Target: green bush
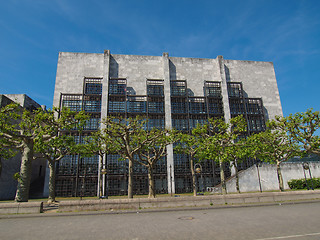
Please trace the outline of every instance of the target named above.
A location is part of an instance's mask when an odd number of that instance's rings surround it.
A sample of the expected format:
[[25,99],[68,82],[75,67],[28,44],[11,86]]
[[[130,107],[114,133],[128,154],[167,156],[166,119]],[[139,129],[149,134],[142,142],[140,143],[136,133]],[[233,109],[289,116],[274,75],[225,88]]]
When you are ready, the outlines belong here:
[[307,186],[311,189],[312,185],[314,189],[319,188],[320,188],[320,178],[307,179],[307,185],[305,180],[304,178],[302,179],[293,179],[289,181],[288,180],[288,184],[291,190],[292,189],[308,189]]

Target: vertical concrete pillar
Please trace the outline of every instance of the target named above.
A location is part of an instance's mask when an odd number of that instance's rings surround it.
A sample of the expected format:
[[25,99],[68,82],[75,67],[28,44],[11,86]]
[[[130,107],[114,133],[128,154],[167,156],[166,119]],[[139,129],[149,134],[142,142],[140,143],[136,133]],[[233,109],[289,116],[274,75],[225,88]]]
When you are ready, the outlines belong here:
[[[217,58],[219,69],[220,76],[221,80],[221,85],[222,97],[224,113],[225,122],[229,122],[231,118],[231,114],[230,110],[229,99],[228,93],[226,76],[225,69],[224,61],[223,56],[218,56]],[[231,175],[233,175],[235,174],[235,170],[233,165],[231,168]]]
[[[165,124],[166,128],[172,129],[171,107],[171,102],[170,83],[170,79],[169,58],[169,54],[167,53],[163,53],[162,60],[163,58],[163,77],[164,81],[165,113]],[[167,146],[167,173],[168,189],[168,193],[175,193],[174,169],[173,152],[173,145],[171,144]]]
[[[105,118],[107,117],[108,95],[108,87],[109,77],[110,57],[110,50],[105,50],[104,53],[103,73],[102,86],[101,107],[101,121]],[[99,157],[99,166],[98,177],[98,181],[97,188],[98,186],[97,194],[99,198],[100,190],[100,180],[101,170],[102,168],[106,168],[106,156],[104,156],[101,162],[101,157]],[[105,187],[106,181],[106,174],[103,174],[102,179],[102,188],[103,190],[101,195],[106,196],[106,185]],[[101,128],[105,127],[101,123]]]
[[218,56],[216,60],[217,60],[218,64],[218,70],[220,78],[221,83],[222,99],[223,103],[224,117],[226,122],[229,122],[231,115],[230,111],[228,94],[226,76],[225,71],[225,67],[224,63],[223,56]]

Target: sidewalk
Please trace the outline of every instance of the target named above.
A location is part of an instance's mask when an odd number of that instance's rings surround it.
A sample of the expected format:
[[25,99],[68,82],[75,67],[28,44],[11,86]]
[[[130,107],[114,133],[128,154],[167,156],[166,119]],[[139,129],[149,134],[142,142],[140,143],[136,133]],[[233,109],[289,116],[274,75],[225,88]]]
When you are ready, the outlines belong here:
[[[32,216],[35,214],[45,216],[60,216],[74,214],[92,214],[121,213],[159,211],[171,211],[189,209],[206,209],[215,208],[238,207],[257,206],[261,205],[288,204],[303,202],[320,201],[320,190],[308,191],[271,192],[218,195],[193,196],[173,197],[161,197],[153,199],[144,198],[122,199],[112,199],[80,200],[62,201],[57,204],[53,204],[49,205],[42,202],[16,203],[0,203],[0,218],[23,216]],[[19,209],[19,211],[7,212],[10,207],[14,209]],[[28,214],[15,214],[17,213],[30,213]],[[33,211],[29,211],[31,209],[28,205],[32,207]]]

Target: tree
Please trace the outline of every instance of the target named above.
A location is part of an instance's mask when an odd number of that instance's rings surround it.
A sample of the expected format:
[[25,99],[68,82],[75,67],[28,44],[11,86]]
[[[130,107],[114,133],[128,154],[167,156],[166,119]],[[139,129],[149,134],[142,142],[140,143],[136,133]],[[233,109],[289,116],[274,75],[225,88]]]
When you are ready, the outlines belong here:
[[202,156],[208,159],[212,159],[219,163],[220,169],[220,174],[222,189],[222,193],[225,194],[227,193],[225,177],[224,168],[225,163],[230,162],[231,153],[233,152],[237,144],[235,142],[237,138],[246,132],[246,123],[242,116],[238,116],[230,119],[229,123],[226,123],[222,118],[216,119],[209,119],[209,123],[205,127],[207,128],[207,132],[205,135],[205,139],[203,142],[202,147],[205,154]]
[[179,153],[182,153],[190,155],[189,156],[190,172],[191,170],[192,181],[193,195],[195,196],[197,195],[196,180],[196,176],[194,166],[196,160],[200,161],[200,160],[197,156],[201,150],[201,146],[200,148],[202,141],[203,128],[199,123],[196,128],[192,130],[191,134],[187,133],[179,133],[178,136],[179,141],[177,146],[175,147],[175,151]]
[[[73,114],[68,109],[62,110],[56,109],[47,111],[40,108],[33,111],[29,111],[21,107],[17,103],[13,103],[1,108],[0,114],[0,137],[4,143],[4,147],[7,147],[11,149],[19,149],[22,155],[21,160],[21,164],[16,195],[15,200],[18,202],[24,202],[28,201],[30,182],[31,178],[32,162],[34,158],[35,148],[35,144],[46,144],[56,138],[59,131],[63,129],[68,129],[74,127],[74,122],[77,122],[85,113]],[[69,111],[70,115],[69,119],[64,118],[62,113]],[[61,118],[56,118],[54,114],[59,114]]]
[[[100,130],[97,130],[99,131],[93,133],[88,137],[85,140],[85,144],[79,146],[79,151],[81,155],[86,156],[91,156],[96,154],[99,155],[100,164],[99,164],[101,169],[104,168],[103,164],[103,160],[106,154],[116,154],[119,152],[119,148],[118,150],[119,145],[114,144],[111,137],[104,131]],[[99,178],[99,196],[101,197],[103,194],[103,187],[102,182],[103,178],[101,170],[100,169]]]
[[279,189],[284,192],[284,187],[282,175],[281,170],[281,164],[291,158],[299,154],[299,147],[297,143],[290,138],[286,132],[275,128],[274,122],[266,123],[269,128],[267,131],[252,135],[247,139],[249,148],[248,148],[251,153],[251,157],[258,158],[263,161],[268,162],[272,164],[276,164],[277,168],[277,173],[279,185]]
[[40,109],[32,113],[32,112],[23,109],[17,103],[13,103],[1,108],[0,114],[0,136],[5,142],[4,147],[12,149],[16,149],[20,150],[22,155],[21,160],[20,174],[19,174],[17,190],[15,200],[19,202],[23,202],[28,201],[29,188],[30,184],[31,176],[31,166],[33,158],[34,153],[33,148],[35,139],[38,135],[39,130],[42,128],[41,122],[36,116]]
[[230,161],[235,170],[236,188],[237,192],[240,193],[239,176],[239,169],[238,164],[249,156],[249,155],[246,149],[247,149],[247,142],[245,137],[240,138],[242,139],[236,139],[233,143],[235,144],[230,145],[230,147],[226,149],[227,153],[227,154],[230,158]]
[[48,110],[39,112],[38,116],[42,121],[43,126],[37,137],[35,138],[34,151],[40,153],[40,157],[47,159],[50,172],[49,176],[49,192],[48,203],[55,202],[55,179],[56,173],[55,168],[56,162],[60,161],[65,156],[77,153],[79,148],[75,142],[74,137],[67,135],[67,132],[73,129],[78,129],[81,133],[81,131],[89,117],[83,112],[78,112],[72,111],[67,108],[53,108],[52,110]]
[[110,117],[107,117],[101,122],[105,125],[102,131],[104,135],[110,137],[110,138],[115,149],[117,149],[118,153],[123,158],[128,160],[128,198],[133,198],[133,170],[134,156],[141,148],[144,144],[139,143],[139,136],[142,134],[145,123],[139,116],[134,119],[130,118],[126,119]]
[[303,153],[308,154],[312,153],[320,156],[320,136],[316,135],[318,130],[320,129],[320,111],[314,111],[311,109],[309,109],[305,112],[299,112],[295,114],[291,114],[287,117],[281,117],[277,116],[275,121],[272,124],[278,128],[288,133],[290,138],[291,138],[299,143]]
[[140,134],[136,135],[136,139],[135,140],[138,144],[139,149],[137,152],[138,158],[135,158],[134,161],[141,165],[146,167],[148,170],[149,193],[148,196],[150,198],[155,198],[156,194],[155,190],[154,175],[154,169],[157,162],[164,156],[166,156],[166,149],[167,145],[171,144],[176,141],[175,131],[171,130],[163,130],[154,128],[150,131],[146,130],[141,131]]

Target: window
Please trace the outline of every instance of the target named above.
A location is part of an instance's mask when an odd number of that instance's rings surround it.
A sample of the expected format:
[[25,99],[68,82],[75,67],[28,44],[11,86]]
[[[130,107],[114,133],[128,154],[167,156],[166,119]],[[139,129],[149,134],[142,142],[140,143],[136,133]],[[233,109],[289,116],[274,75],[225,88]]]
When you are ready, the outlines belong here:
[[71,175],[76,174],[77,170],[77,168],[79,157],[78,155],[68,155],[61,159],[62,160],[58,161],[58,165],[57,174],[62,175]]
[[162,118],[149,118],[148,121],[148,129],[151,130],[153,128],[164,129],[165,127],[165,121],[164,117],[160,117]]
[[188,131],[189,129],[188,119],[184,118],[183,117],[185,116],[181,116],[181,118],[179,118],[177,117],[172,119],[172,127],[177,130],[182,131]]
[[221,84],[220,82],[216,82],[206,81],[205,84],[206,92],[206,96],[209,97],[221,97]]
[[242,99],[229,99],[230,113],[233,115],[238,115],[245,114],[245,106]]
[[81,165],[79,173],[81,175],[94,175],[98,174],[98,167],[99,159],[99,155],[95,155],[91,157],[83,157],[81,160]]
[[186,98],[171,98],[171,109],[172,113],[187,113],[187,107]]
[[164,111],[164,102],[148,102],[148,112],[151,113],[163,113]]
[[98,118],[91,118],[88,120],[87,121],[84,127],[84,130],[98,130],[100,127],[100,119]]
[[229,97],[234,97],[241,98],[243,97],[242,88],[242,83],[227,83],[227,85],[228,93]]
[[258,132],[265,131],[266,129],[265,122],[263,116],[248,116],[248,120],[249,130],[252,132]]
[[223,107],[222,100],[220,99],[208,99],[208,106],[209,114],[223,114]]
[[190,171],[190,166],[187,154],[178,154],[174,153],[173,155],[174,161],[174,169],[175,173]]
[[125,112],[125,102],[115,101],[109,101],[108,104],[108,111],[111,112]]
[[108,173],[113,174],[122,174],[126,173],[127,169],[127,160],[119,160],[121,159],[120,155],[107,155],[107,165]]
[[147,82],[147,95],[152,96],[162,96],[164,95],[164,91],[163,80],[152,80],[148,79]]
[[190,129],[197,127],[198,124],[203,125],[209,122],[208,121],[208,120],[204,118],[192,118],[194,119],[190,119]]
[[89,100],[84,102],[84,108],[85,112],[101,112],[101,101],[96,100],[92,100],[92,101]]
[[186,96],[186,89],[187,91],[186,85],[186,81],[180,80],[182,81],[175,80],[177,81],[171,81],[171,96]]
[[262,100],[260,99],[246,98],[248,99],[245,99],[247,111],[248,114],[263,114],[262,104]]
[[112,95],[125,95],[126,93],[126,79],[110,79],[109,82],[109,94]]
[[195,97],[193,98],[189,98],[189,112],[191,113],[198,114],[205,113],[207,112],[205,98],[199,97]]
[[145,113],[147,112],[146,98],[145,96],[128,96],[127,108],[127,112],[132,113]]
[[80,100],[63,100],[62,105],[62,107],[66,107],[72,111],[81,111],[82,105],[81,107],[82,101]]

